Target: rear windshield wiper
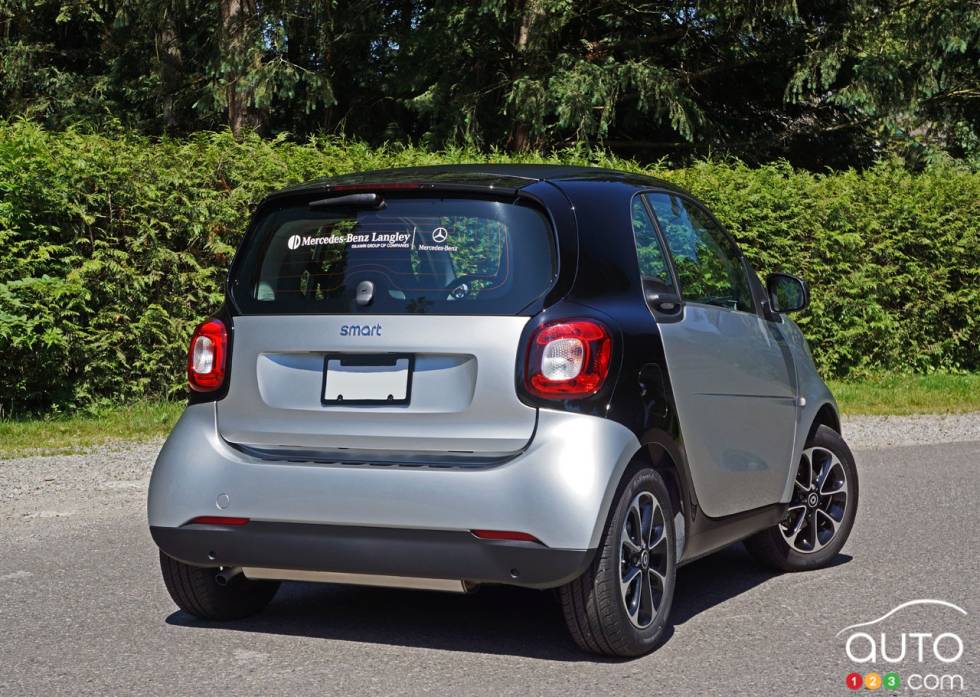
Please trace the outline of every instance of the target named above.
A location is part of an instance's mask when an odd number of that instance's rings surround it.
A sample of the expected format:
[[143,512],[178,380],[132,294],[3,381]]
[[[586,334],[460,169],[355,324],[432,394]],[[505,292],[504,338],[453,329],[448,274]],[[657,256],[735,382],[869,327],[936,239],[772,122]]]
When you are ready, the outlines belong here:
[[354,206],[359,207],[382,208],[385,204],[383,197],[379,194],[375,193],[356,193],[317,200],[309,203],[309,208],[319,208],[339,206]]

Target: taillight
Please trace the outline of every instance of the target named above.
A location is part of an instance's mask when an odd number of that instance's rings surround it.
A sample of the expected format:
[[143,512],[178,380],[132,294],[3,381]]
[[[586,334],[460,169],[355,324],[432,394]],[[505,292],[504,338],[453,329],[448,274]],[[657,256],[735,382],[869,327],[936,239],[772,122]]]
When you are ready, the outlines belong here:
[[572,320],[543,325],[532,335],[526,367],[525,383],[528,390],[538,397],[562,399],[588,396],[596,393],[601,387],[608,374],[611,354],[611,338],[605,327],[596,322],[588,320]]
[[216,390],[222,386],[225,376],[227,345],[227,332],[223,322],[213,318],[197,326],[191,339],[188,354],[188,378],[190,388],[195,391],[204,392]]
[[218,516],[199,516],[190,520],[187,524],[219,525],[230,526],[243,526],[250,522],[250,518],[240,517]]

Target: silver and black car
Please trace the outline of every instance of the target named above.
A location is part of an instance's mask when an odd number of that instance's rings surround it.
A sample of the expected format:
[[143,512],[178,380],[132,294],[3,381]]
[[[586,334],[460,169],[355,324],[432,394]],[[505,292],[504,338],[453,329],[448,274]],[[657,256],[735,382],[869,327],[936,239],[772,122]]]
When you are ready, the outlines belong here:
[[281,580],[321,581],[468,592],[486,583],[557,589],[571,635],[584,650],[630,657],[655,649],[668,625],[678,566],[742,539],[755,557],[787,571],[821,568],[836,558],[852,527],[858,502],[858,479],[853,457],[842,438],[836,402],[817,372],[801,331],[785,314],[806,307],[809,291],[800,279],[776,272],[762,284],[738,247],[704,205],[682,190],[648,176],[582,167],[467,165],[356,173],[273,193],[258,206],[228,275],[226,302],[191,338],[188,362],[191,401],[157,458],[149,489],[149,523],[168,590],[180,609],[200,618],[223,621],[257,613],[271,601]]

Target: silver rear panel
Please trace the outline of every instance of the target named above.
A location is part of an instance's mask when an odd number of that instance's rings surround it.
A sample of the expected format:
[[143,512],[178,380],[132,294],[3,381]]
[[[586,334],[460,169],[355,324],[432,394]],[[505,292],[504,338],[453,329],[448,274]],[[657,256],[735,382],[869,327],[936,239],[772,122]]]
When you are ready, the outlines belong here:
[[[517,452],[529,442],[535,428],[536,410],[519,401],[515,389],[515,367],[520,336],[528,317],[292,315],[288,316],[236,316],[229,395],[218,404],[218,429],[224,440],[241,445],[266,448],[369,449],[376,451],[426,451],[501,454]],[[349,354],[400,353],[415,356],[409,404],[356,406],[322,403],[324,356],[334,352]],[[370,328],[359,336],[351,336],[353,326]]]
[[542,408],[534,440],[520,454],[499,466],[465,469],[353,466],[259,460],[228,446],[215,430],[215,404],[189,405],[166,442],[156,462],[149,488],[148,515],[150,526],[179,527],[199,515],[241,516],[260,521],[433,530],[518,530],[534,535],[546,546],[559,549],[590,549],[597,546],[620,476],[640,446],[634,434],[614,420]]

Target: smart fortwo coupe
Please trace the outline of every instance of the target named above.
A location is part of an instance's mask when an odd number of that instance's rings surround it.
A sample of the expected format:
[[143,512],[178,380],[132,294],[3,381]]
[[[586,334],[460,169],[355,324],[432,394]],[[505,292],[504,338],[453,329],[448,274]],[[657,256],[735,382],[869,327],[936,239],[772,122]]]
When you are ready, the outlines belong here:
[[807,306],[808,288],[792,275],[772,274],[764,286],[736,245],[706,208],[685,192],[648,176],[580,167],[468,165],[357,173],[273,193],[259,205],[230,270],[225,307],[193,333],[188,360],[191,401],[159,455],[150,482],[148,513],[167,588],[179,608],[202,619],[228,620],[256,613],[271,601],[280,581],[300,580],[468,591],[486,583],[557,589],[571,635],[583,650],[629,657],[653,650],[668,626],[677,566],[742,539],[755,557],[784,571],[820,568],[836,557],[851,530],[858,502],[858,475],[842,435],[835,401],[817,372],[801,332],[784,314]]

